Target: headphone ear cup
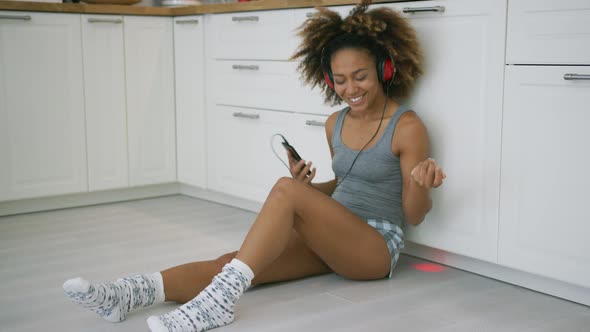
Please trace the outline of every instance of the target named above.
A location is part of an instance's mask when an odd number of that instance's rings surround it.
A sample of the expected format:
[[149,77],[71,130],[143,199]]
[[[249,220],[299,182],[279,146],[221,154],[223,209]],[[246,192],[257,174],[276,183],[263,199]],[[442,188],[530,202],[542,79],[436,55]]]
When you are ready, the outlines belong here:
[[334,89],[334,84],[333,84],[331,72],[327,71],[325,71],[324,74],[324,78],[328,86],[332,89]]
[[388,57],[383,61],[382,62],[382,72],[382,76],[380,77],[384,83],[390,81],[393,77],[396,71],[396,70],[390,57]]

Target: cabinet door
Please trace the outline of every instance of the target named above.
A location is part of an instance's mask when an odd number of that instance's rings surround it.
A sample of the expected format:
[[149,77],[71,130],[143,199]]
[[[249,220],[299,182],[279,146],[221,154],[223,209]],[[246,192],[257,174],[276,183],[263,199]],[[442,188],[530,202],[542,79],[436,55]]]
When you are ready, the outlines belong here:
[[[208,131],[208,187],[213,190],[259,202],[263,202],[274,184],[281,176],[290,176],[289,170],[279,161],[272,151],[271,146],[271,137],[276,133],[281,133],[289,138],[289,123],[292,113],[290,113],[222,106],[213,106],[208,113],[208,128],[215,128]],[[287,160],[279,138],[275,137],[272,142],[277,154],[286,162]]]
[[179,182],[185,183],[200,187],[206,187],[206,166],[205,125],[204,86],[204,47],[203,24],[201,15],[190,17],[179,17],[174,19],[175,76],[176,98],[177,161],[178,177]]
[[86,153],[85,148],[82,53],[80,15],[74,14],[53,14],[18,12],[0,12],[0,66],[0,200],[8,200],[87,191]]
[[126,81],[127,98],[130,184],[133,186],[176,181],[175,121],[174,104],[174,80],[173,35],[172,19],[165,17],[132,17],[126,16],[124,20]]
[[91,15],[82,15],[84,70],[88,163],[88,182],[90,191],[119,188],[128,186],[127,129],[125,74],[123,28],[123,18],[119,16]]
[[499,260],[501,264],[590,288],[590,243],[587,238],[590,233],[590,212],[587,207],[590,182],[588,171],[590,160],[588,153],[590,113],[590,80],[564,80],[564,74],[584,74],[590,77],[590,67],[545,66],[541,67],[521,66],[508,66],[506,73],[506,94],[503,124],[500,217]]
[[509,0],[506,62],[513,64],[577,64],[586,65],[590,64],[590,1],[586,0]]
[[441,188],[433,190],[433,209],[419,227],[408,227],[408,239],[417,243],[492,262],[497,262],[497,245],[500,153],[505,22],[506,3],[502,1],[464,1],[426,1],[389,5],[405,14],[415,28],[425,55],[424,67],[425,73],[418,83],[412,98],[407,102],[423,120],[428,129],[432,156],[444,169],[448,176],[445,183]]
[[[332,169],[331,156],[325,133],[325,123],[328,116],[323,116],[300,114],[294,114],[291,124],[291,136],[286,137],[290,144],[294,146],[304,161],[311,161],[313,166],[317,169],[313,182],[326,182],[334,179],[335,177]],[[286,156],[283,150],[281,154]]]

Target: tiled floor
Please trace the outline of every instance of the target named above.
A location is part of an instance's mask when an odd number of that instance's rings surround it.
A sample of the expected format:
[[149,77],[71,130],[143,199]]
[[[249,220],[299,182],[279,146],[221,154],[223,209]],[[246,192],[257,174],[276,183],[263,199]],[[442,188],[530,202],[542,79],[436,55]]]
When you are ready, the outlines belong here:
[[[152,314],[160,314],[173,309],[178,305],[169,303],[130,314],[127,321],[115,324],[107,322],[69,302],[61,291],[62,282],[71,277],[83,276],[94,281],[105,281],[136,273],[156,271],[190,261],[214,258],[226,252],[237,249],[255,217],[254,213],[183,196],[172,196],[161,198],[0,218],[0,331],[148,331],[145,319]],[[424,272],[417,268],[426,261],[402,255],[394,279],[368,282],[349,281],[334,274],[252,288],[242,298],[236,307],[236,322],[217,331],[560,331],[589,331],[590,308],[448,267],[439,272]]]

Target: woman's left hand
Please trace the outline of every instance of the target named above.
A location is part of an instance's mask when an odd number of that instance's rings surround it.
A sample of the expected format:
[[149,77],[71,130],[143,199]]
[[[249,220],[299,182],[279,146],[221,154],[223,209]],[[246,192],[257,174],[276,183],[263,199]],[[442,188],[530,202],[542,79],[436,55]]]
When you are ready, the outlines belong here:
[[436,188],[443,184],[443,180],[446,176],[441,167],[437,165],[434,159],[430,158],[419,163],[414,168],[411,172],[412,179],[420,186],[426,188]]

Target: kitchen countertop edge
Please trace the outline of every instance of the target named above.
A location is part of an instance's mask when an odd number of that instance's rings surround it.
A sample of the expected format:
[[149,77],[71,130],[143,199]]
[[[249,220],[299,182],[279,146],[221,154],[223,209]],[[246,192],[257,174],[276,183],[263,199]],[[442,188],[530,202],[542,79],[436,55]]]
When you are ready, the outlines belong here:
[[[95,14],[145,15],[146,16],[182,16],[215,13],[241,12],[282,9],[299,8],[310,8],[318,6],[326,6],[349,5],[358,3],[360,1],[340,0],[322,0],[318,1],[306,0],[262,0],[245,2],[218,4],[208,4],[178,7],[160,7],[138,6],[114,5],[99,5],[80,3],[79,4],[67,3],[30,2],[20,1],[0,1],[0,10],[9,11],[47,12],[68,13]],[[404,0],[374,0],[373,3],[401,2]]]

